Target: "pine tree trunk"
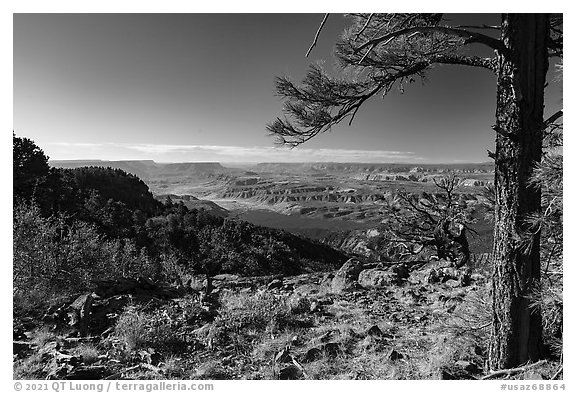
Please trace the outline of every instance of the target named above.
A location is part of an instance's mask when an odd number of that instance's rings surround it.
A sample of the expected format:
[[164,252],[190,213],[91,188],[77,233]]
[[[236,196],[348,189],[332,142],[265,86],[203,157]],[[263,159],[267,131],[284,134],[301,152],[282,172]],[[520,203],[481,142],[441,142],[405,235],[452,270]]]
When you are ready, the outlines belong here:
[[542,153],[542,135],[545,79],[548,67],[548,59],[546,46],[548,34],[548,17],[544,14],[504,14],[502,21],[502,37],[507,50],[499,54],[496,123],[497,132],[495,162],[495,179],[496,201],[493,260],[492,292],[493,296],[493,322],[489,353],[489,365],[492,370],[508,368],[539,359],[542,353],[542,320],[540,310],[529,308],[529,296],[540,284],[540,234],[530,229],[524,220],[526,216],[540,211],[541,193],[540,188],[527,185],[533,165],[540,161]]

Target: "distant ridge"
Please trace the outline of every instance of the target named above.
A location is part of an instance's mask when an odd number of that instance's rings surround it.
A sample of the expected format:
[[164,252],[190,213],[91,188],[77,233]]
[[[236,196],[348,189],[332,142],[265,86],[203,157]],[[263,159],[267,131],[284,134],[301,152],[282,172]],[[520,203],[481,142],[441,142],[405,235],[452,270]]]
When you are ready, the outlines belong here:
[[172,163],[158,163],[152,160],[120,160],[116,161],[96,160],[53,160],[48,163],[56,168],[75,168],[87,166],[109,167],[119,169],[137,176],[145,181],[175,178],[188,179],[199,179],[221,175],[239,174],[240,171],[246,174],[251,171],[255,173],[275,173],[282,174],[305,173],[314,175],[324,173],[356,173],[360,174],[397,173],[417,172],[422,173],[441,173],[451,171],[461,174],[472,173],[493,173],[495,165],[491,162],[476,163],[423,164],[419,163],[355,163],[333,162],[309,162],[295,163],[267,162],[248,165],[244,165],[235,167],[222,165],[218,162],[194,162]]
[[491,162],[479,163],[461,163],[439,164],[403,163],[349,163],[327,162],[315,162],[313,163],[260,163],[254,166],[253,170],[258,171],[284,173],[294,172],[295,170],[303,172],[387,172],[391,173],[402,172],[432,172],[441,173],[445,171],[453,171],[457,173],[492,173],[495,165]]
[[123,160],[117,161],[95,160],[52,160],[48,163],[55,168],[75,168],[88,166],[107,167],[124,170],[126,172],[135,175],[144,180],[148,180],[153,178],[177,176],[184,177],[194,177],[218,174],[224,174],[230,172],[231,170],[222,166],[217,162],[197,162],[175,163],[157,163],[152,160]]

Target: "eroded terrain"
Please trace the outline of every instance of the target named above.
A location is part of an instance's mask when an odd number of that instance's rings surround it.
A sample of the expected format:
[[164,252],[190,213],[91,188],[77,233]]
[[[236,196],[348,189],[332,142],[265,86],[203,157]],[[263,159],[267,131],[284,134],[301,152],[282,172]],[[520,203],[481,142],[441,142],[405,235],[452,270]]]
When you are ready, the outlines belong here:
[[[434,180],[453,172],[459,177],[458,198],[470,206],[481,204],[484,200],[482,194],[486,185],[491,184],[493,177],[493,164],[418,165],[400,164],[312,163],[265,163],[253,165],[228,166],[217,163],[197,163],[161,164],[150,161],[118,161],[112,162],[56,161],[51,164],[58,167],[72,167],[86,165],[112,166],[137,175],[149,185],[150,189],[159,199],[164,200],[169,196],[175,202],[181,202],[190,208],[203,208],[217,215],[235,217],[259,225],[282,229],[309,237],[322,239],[334,232],[366,231],[378,227],[385,215],[388,203],[401,190],[411,193],[439,193]],[[480,220],[477,230],[485,236],[487,223]],[[486,247],[482,247],[474,252],[487,252]],[[485,240],[473,241],[484,246]]]

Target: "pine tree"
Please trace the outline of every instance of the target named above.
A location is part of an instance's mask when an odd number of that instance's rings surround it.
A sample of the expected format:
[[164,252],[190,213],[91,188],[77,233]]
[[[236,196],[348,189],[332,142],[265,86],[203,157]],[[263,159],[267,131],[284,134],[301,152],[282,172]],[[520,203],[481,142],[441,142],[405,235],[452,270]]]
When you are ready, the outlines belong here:
[[[491,70],[497,77],[497,94],[496,121],[493,128],[496,133],[496,149],[488,154],[495,161],[495,220],[492,265],[493,319],[489,355],[490,369],[503,369],[539,359],[542,355],[542,323],[539,308],[530,308],[529,296],[540,284],[540,231],[533,232],[527,218],[541,213],[541,187],[529,183],[534,167],[542,158],[544,92],[550,56],[557,56],[562,54],[562,17],[545,14],[502,14],[500,26],[453,26],[444,21],[443,14],[353,14],[353,24],[336,44],[336,55],[340,66],[352,77],[340,79],[329,76],[320,66],[312,66],[300,86],[285,78],[276,78],[276,92],[285,99],[284,110],[293,120],[278,118],[266,127],[281,143],[296,147],[344,120],[352,121],[359,108],[372,97],[386,94],[396,87],[401,88],[438,64],[462,65]],[[474,43],[494,50],[494,57],[471,56],[466,51]],[[531,247],[522,247],[528,237]],[[499,38],[489,33],[499,33]]]

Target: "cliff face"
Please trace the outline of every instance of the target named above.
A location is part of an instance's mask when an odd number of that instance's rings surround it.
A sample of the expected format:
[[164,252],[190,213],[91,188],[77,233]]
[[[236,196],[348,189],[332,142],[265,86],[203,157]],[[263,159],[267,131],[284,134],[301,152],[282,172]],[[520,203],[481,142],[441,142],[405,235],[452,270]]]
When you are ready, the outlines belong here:
[[260,163],[253,167],[254,172],[288,173],[317,173],[321,172],[328,173],[387,173],[391,174],[404,173],[419,173],[424,174],[453,172],[451,173],[464,174],[468,173],[473,174],[494,173],[494,166],[492,163],[464,164],[422,164],[417,166],[412,164],[385,163],[381,164],[367,163],[332,163],[319,162],[315,163]]
[[382,261],[382,254],[370,247],[370,239],[371,239],[381,234],[378,230],[373,228],[374,229],[362,230],[355,230],[345,233],[329,235],[324,241],[331,246],[350,254],[356,255],[372,261]]
[[222,195],[223,198],[234,199],[251,199],[269,204],[275,204],[289,202],[322,202],[345,203],[351,203],[372,202],[384,199],[385,195],[377,192],[371,193],[366,193],[358,192],[354,189],[342,190],[337,190],[330,186],[286,186],[280,187],[276,184],[271,183],[253,184],[240,187],[237,180],[233,185],[228,187]]

